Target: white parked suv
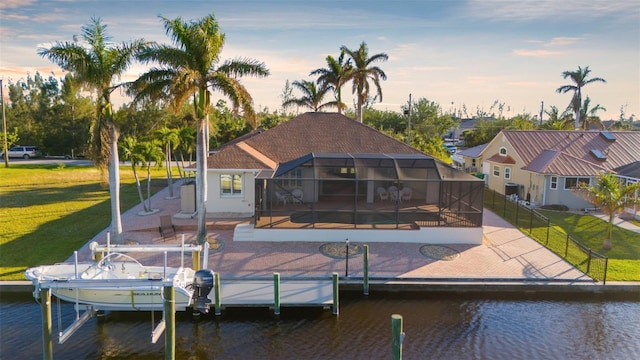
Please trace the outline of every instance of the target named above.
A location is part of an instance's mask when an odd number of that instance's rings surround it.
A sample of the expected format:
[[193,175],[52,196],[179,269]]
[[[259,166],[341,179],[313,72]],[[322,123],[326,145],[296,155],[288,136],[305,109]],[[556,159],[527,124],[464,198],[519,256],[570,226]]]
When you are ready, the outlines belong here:
[[[41,155],[38,147],[34,146],[14,146],[8,150],[8,158],[22,158],[26,159],[39,157]],[[4,152],[0,153],[0,157],[4,157]]]

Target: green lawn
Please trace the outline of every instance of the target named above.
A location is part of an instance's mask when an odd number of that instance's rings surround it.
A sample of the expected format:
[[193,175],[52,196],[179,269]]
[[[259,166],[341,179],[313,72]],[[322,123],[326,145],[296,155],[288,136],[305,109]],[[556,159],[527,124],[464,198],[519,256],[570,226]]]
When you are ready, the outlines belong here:
[[613,230],[612,241],[613,245],[612,249],[607,251],[602,248],[602,244],[606,233],[607,222],[595,216],[564,212],[538,210],[545,216],[549,218],[556,227],[580,241],[582,245],[608,257],[609,259],[607,274],[607,280],[614,281],[640,281],[640,234],[615,226]]
[[[39,165],[13,165],[8,168],[0,167],[0,280],[25,280],[23,273],[28,267],[37,265],[64,261],[75,251],[110,224],[110,204],[108,186],[97,169],[93,167],[71,167]],[[122,212],[140,203],[131,168],[122,166],[121,171],[121,208]],[[154,193],[166,187],[166,169],[152,169],[152,189]],[[146,180],[142,184],[146,191]]]

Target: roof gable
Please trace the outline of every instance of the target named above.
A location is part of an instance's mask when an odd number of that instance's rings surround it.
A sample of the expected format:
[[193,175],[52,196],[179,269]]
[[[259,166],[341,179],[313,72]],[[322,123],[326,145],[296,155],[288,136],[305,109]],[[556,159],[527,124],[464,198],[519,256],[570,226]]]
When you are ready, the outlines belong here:
[[[273,163],[282,163],[296,159],[310,153],[341,153],[364,154],[380,153],[395,154],[424,154],[391,137],[341,114],[335,113],[309,112],[298,116],[273,128],[246,138],[245,140],[221,147],[219,152],[208,158],[208,168],[229,168],[231,164],[238,168],[269,168],[274,169]],[[258,157],[252,156],[241,148],[251,148],[262,155]]]

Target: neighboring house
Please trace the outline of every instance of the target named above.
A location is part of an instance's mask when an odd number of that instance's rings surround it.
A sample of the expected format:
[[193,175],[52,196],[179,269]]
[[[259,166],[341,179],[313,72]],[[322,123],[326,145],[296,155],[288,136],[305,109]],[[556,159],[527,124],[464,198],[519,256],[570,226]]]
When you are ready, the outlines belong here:
[[208,186],[207,215],[219,218],[248,218],[251,224],[235,227],[234,240],[307,241],[341,241],[380,242],[459,243],[476,244],[482,243],[482,217],[484,184],[481,180],[461,172],[372,128],[337,113],[306,113],[268,130],[258,130],[226,144],[211,153],[208,159]]
[[473,147],[465,149],[460,151],[455,156],[452,156],[452,160],[455,162],[457,167],[462,170],[469,173],[482,173],[482,153],[485,148],[488,144],[484,144]]
[[487,178],[487,187],[505,195],[515,194],[520,198],[531,202],[535,206],[558,204],[565,205],[572,209],[583,209],[593,206],[571,190],[581,183],[591,183],[601,172],[610,171],[629,181],[638,181],[638,170],[640,158],[640,132],[575,131],[531,130],[503,130],[482,150],[479,156],[483,159],[483,172]]

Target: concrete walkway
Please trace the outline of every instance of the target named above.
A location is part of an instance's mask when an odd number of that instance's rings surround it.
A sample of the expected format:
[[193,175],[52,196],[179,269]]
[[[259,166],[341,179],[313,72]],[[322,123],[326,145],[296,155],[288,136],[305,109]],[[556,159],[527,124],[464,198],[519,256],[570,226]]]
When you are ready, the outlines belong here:
[[[427,257],[421,249],[424,244],[402,243],[400,239],[393,243],[369,243],[369,277],[382,279],[463,280],[477,281],[578,282],[591,281],[588,277],[490,211],[484,210],[484,243],[480,245],[448,245],[446,250],[459,253],[450,260],[439,260]],[[220,250],[210,254],[208,267],[226,277],[271,276],[275,271],[285,276],[327,276],[334,272],[344,275],[347,269],[346,259],[326,256],[319,250],[323,243],[303,242],[233,242],[233,227],[243,221],[210,219],[207,223],[209,238],[214,238],[224,244]],[[186,216],[174,216],[180,213],[180,198],[170,199],[167,187],[152,198],[152,207],[161,210],[151,215],[142,215],[140,204],[123,215],[123,227],[125,239],[134,240],[142,244],[163,243],[158,230],[160,216],[168,214],[172,215],[179,234],[178,238],[184,237],[186,243],[194,242],[196,234],[196,220]],[[358,277],[363,275],[363,255],[350,257],[348,265],[348,276]],[[162,254],[135,254],[143,264],[162,264]],[[91,240],[105,245],[107,235],[105,230]],[[79,253],[81,259],[89,259],[88,243]],[[169,264],[176,266],[180,260],[178,255],[170,255]],[[191,258],[185,259],[185,266],[191,266]],[[166,243],[179,243],[179,239],[171,239]],[[179,186],[175,186],[173,194],[179,194]]]
[[[625,220],[616,214],[614,217],[613,224],[616,226],[635,232],[640,234],[640,227],[630,222]],[[591,214],[593,215],[603,220],[603,221],[608,222],[609,220],[608,215],[601,213],[595,213]]]

